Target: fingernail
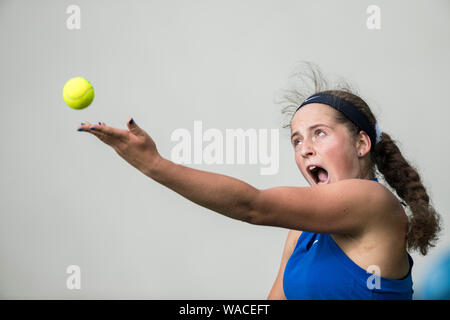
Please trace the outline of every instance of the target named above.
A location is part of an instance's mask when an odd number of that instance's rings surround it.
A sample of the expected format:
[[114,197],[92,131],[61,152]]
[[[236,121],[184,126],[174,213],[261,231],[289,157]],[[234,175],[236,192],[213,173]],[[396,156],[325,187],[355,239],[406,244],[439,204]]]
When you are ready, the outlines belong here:
[[79,128],[79,129],[76,130],[78,131],[83,131],[83,128]]
[[134,122],[134,121],[131,117],[131,121],[130,119],[129,124],[133,124]]
[[82,122],[81,125],[84,125],[84,122]]
[[91,130],[95,130],[95,128],[93,127],[88,128]]
[[99,125],[101,125],[101,122],[98,122]]

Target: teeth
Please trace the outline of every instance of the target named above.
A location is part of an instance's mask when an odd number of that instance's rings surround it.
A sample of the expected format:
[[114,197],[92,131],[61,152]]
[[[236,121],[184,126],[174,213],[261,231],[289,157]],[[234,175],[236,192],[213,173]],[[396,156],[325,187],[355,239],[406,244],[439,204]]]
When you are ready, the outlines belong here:
[[310,167],[309,168],[310,172],[311,171],[315,169],[316,167],[317,166],[312,166]]

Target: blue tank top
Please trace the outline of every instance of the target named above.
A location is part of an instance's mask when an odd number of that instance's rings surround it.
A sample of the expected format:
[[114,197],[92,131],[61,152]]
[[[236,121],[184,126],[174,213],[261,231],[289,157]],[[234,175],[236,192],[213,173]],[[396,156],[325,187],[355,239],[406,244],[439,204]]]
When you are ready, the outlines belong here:
[[[408,253],[409,265],[409,272],[405,277],[399,280],[395,280],[382,277],[369,273],[351,260],[340,248],[329,234],[307,232],[303,231],[298,240],[296,246],[285,267],[283,279],[283,287],[285,295],[288,300],[320,300],[324,299],[331,300],[351,299],[364,300],[388,300],[392,299],[411,300],[414,291],[411,272],[413,264],[412,257]],[[379,181],[375,178],[370,180]]]

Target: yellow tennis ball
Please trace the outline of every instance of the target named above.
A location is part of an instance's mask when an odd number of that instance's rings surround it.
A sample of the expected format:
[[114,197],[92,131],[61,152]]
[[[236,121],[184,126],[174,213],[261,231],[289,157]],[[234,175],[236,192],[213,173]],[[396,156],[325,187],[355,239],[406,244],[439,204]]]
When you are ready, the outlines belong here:
[[92,102],[94,98],[94,90],[92,85],[89,81],[84,78],[80,77],[76,77],[67,81],[63,89],[63,98],[68,106],[74,109],[83,109],[89,106]]

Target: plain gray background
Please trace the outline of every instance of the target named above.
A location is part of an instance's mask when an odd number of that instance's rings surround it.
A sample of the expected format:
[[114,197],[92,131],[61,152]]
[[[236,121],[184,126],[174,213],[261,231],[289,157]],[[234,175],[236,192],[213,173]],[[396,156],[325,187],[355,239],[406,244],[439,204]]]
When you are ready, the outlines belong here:
[[[295,63],[301,60],[314,61],[329,76],[341,76],[354,83],[377,117],[381,128],[398,141],[404,155],[419,171],[435,207],[444,217],[444,230],[438,245],[426,258],[414,253],[413,282],[417,294],[434,261],[449,248],[448,222],[450,203],[447,186],[449,175],[445,167],[450,161],[448,123],[450,114],[447,96],[450,70],[450,4],[449,0],[417,1],[289,1],[285,0],[97,1],[0,1],[0,70],[1,124],[0,298],[9,299],[266,299],[277,274],[287,229],[256,226],[231,219],[196,205],[140,173],[94,136],[75,131],[81,121],[103,121],[114,127],[126,128],[126,121],[130,116],[153,137],[161,154],[168,159],[174,143],[169,138],[176,128],[193,129],[194,120],[202,120],[204,128],[280,129],[280,169],[277,175],[261,176],[258,165],[190,165],[195,168],[229,175],[261,188],[285,185],[308,186],[296,167],[286,128],[281,131],[282,117],[274,99],[277,90],[284,88]],[[66,81],[75,76],[85,76],[94,86],[96,94],[93,104],[85,110],[73,110],[64,104],[61,91]],[[66,9],[71,3],[81,7],[81,30],[68,30]],[[81,269],[81,290],[68,290],[66,267],[77,264]],[[373,4],[381,8],[381,30],[368,30],[366,8]]]

